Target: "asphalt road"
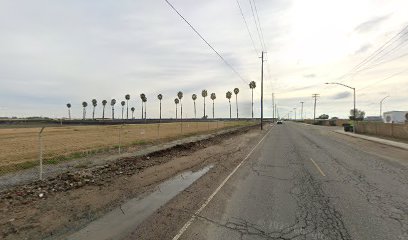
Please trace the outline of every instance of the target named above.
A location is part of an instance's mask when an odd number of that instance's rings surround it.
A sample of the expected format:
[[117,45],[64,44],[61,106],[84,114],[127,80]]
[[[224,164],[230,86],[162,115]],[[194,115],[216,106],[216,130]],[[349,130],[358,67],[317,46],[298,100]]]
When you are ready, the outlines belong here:
[[[367,146],[357,140],[345,137],[337,137],[335,133],[331,133],[318,127],[292,123],[287,123],[273,127],[262,142],[195,218],[190,225],[180,231],[180,239],[371,239],[408,239],[408,152],[377,145]],[[398,150],[400,155],[393,156]]]

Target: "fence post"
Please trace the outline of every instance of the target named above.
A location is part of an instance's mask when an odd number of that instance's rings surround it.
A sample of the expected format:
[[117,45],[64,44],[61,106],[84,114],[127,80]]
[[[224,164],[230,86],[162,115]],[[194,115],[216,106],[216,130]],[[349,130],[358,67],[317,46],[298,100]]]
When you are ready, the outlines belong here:
[[39,160],[40,164],[39,175],[39,179],[42,180],[43,180],[43,148],[42,133],[45,128],[46,127],[42,127],[39,133]]
[[121,153],[121,134],[124,124],[122,124],[119,130],[119,144],[118,151],[120,155]]

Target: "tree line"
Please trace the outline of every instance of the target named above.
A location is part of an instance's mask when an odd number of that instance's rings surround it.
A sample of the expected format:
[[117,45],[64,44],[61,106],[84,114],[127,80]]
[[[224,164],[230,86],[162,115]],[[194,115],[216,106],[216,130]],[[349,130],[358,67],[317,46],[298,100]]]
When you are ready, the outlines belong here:
[[[129,100],[131,99],[130,94],[125,94],[125,100],[120,102],[121,108],[121,120],[129,119]],[[225,95],[228,100],[229,104],[229,110],[230,120],[232,117],[231,102],[232,94],[235,93],[236,107],[236,118],[240,117],[239,116],[238,107],[238,98],[239,88],[234,88],[232,93],[231,91],[227,91]],[[183,109],[182,104],[183,92],[179,90],[174,101],[176,108],[176,119],[178,119],[178,106],[180,103],[180,117],[182,120]],[[143,93],[139,95],[142,102],[141,109],[141,113],[142,119],[147,119],[146,111],[147,113],[146,107],[147,99],[146,95]],[[205,119],[209,117],[206,114],[206,98],[208,95],[208,93],[205,89],[201,91],[201,95],[203,98],[203,117],[201,117]],[[115,118],[115,107],[117,100],[112,98],[110,102],[112,116],[110,117],[113,121]],[[88,104],[85,100],[82,103],[82,120],[88,119],[86,117]],[[158,93],[157,98],[159,101],[159,118],[162,119],[162,103],[163,95]],[[210,98],[212,101],[212,118],[215,118],[214,106],[215,106],[216,93],[211,93]],[[92,111],[92,119],[95,120],[95,110],[98,105],[98,101],[96,99],[92,99],[91,102],[93,108]],[[255,81],[250,81],[249,86],[252,92],[252,99],[251,97],[252,105],[252,119],[253,117],[253,91],[256,87]],[[197,98],[197,94],[192,94],[192,99],[194,103],[194,118],[197,118],[196,103]],[[105,109],[108,102],[107,100],[102,100],[102,119],[105,119]],[[71,103],[67,103],[66,105],[68,109],[68,118],[71,119]],[[134,114],[136,107],[130,107],[131,115],[131,119],[135,119]]]

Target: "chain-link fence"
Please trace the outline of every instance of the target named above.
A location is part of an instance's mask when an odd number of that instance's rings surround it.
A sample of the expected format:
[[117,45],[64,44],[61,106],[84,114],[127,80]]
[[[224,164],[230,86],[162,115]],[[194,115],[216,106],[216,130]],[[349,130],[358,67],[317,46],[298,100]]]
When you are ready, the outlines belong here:
[[101,164],[105,162],[130,152],[134,152],[152,145],[202,133],[211,132],[230,127],[249,124],[248,122],[236,121],[208,121],[204,122],[182,122],[143,124],[103,125],[65,125],[48,127],[0,128],[0,187],[12,184],[21,180],[35,180],[51,176],[54,173],[58,173],[71,168],[78,168]]

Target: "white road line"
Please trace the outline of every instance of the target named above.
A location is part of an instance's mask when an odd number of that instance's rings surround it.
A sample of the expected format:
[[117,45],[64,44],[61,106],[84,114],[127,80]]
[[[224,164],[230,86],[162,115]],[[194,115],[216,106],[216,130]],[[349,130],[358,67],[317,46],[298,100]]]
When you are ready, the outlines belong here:
[[310,159],[313,163],[322,176],[326,176],[324,173],[317,164],[311,157]]
[[178,234],[173,237],[173,240],[178,240],[182,235],[188,228],[195,219],[197,215],[199,215],[203,209],[207,206],[214,197],[225,184],[230,178],[238,169],[248,158],[252,153],[260,144],[265,138],[268,135],[272,128],[265,134],[265,135],[252,149],[248,154],[234,169],[223,181],[217,188],[208,198],[194,214],[185,224],[179,231]]

